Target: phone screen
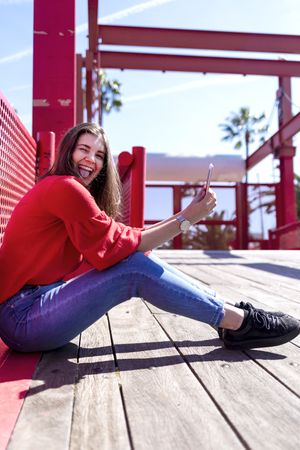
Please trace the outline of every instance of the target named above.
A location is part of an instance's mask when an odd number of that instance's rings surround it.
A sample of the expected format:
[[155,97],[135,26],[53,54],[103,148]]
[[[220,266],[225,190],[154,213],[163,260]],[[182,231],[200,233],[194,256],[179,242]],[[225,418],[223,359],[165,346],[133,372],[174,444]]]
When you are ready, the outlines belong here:
[[211,179],[212,175],[212,173],[214,166],[211,162],[209,165],[208,172],[205,184],[205,191],[207,192],[210,186]]

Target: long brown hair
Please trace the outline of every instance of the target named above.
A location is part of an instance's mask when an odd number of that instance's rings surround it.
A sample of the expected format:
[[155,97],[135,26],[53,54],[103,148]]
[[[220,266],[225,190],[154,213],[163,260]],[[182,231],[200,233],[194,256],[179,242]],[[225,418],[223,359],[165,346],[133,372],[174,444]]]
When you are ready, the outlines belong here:
[[70,129],[64,136],[59,146],[57,156],[53,166],[46,175],[70,175],[82,178],[72,159],[72,156],[80,136],[86,132],[102,139],[105,147],[105,155],[103,167],[101,171],[88,188],[100,209],[104,210],[108,215],[114,218],[121,215],[120,214],[121,185],[119,176],[112,157],[107,137],[103,128],[93,123],[81,123]]

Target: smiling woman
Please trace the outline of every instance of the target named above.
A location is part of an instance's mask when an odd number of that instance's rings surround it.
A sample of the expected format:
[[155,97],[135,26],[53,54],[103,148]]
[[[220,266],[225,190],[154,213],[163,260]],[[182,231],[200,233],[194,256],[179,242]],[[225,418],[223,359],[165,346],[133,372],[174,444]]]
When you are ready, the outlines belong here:
[[[219,328],[219,335],[227,348],[239,349],[277,345],[287,342],[300,333],[300,323],[295,319],[280,313],[265,312],[242,302],[237,305],[226,303],[214,292],[170,266],[148,252],[182,232],[209,214],[216,205],[216,194],[210,189],[202,189],[182,211],[145,229],[130,227],[117,220],[120,203],[120,183],[104,130],[96,124],[83,123],[71,128],[64,137],[59,147],[58,155],[53,167],[21,200],[15,208],[5,231],[3,243],[0,249],[0,335],[4,342],[14,350],[25,352],[50,350],[64,345],[115,306],[133,297],[141,297],[161,309],[206,323]],[[89,265],[89,270],[80,266],[85,260]],[[81,276],[74,276],[74,271],[81,270]]]
[[98,137],[88,133],[84,133],[79,138],[72,157],[73,162],[77,168],[86,185],[89,186],[92,182],[99,174],[103,167],[105,158],[106,151],[104,142],[102,137],[98,136]]
[[53,166],[50,170],[42,179],[50,175],[71,175],[79,178],[82,182],[87,187],[97,203],[98,207],[114,218],[120,214],[120,205],[121,191],[119,178],[110,149],[109,143],[104,129],[95,124],[87,123],[81,123],[70,129],[65,135],[60,144],[58,152],[58,156]]

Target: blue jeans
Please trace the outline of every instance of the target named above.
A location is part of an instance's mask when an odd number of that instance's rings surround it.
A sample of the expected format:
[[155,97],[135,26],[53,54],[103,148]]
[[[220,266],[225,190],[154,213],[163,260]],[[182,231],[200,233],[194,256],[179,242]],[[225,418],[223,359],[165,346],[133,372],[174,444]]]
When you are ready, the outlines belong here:
[[217,298],[214,292],[205,288],[198,282],[172,267],[154,255],[147,256],[140,252],[136,252],[119,263],[103,271],[92,270],[78,277],[66,282],[61,281],[47,286],[26,286],[0,306],[0,336],[9,347],[21,352],[47,351],[63,346],[88,327],[113,307],[133,297],[140,297],[159,308],[172,313],[185,316],[217,327],[224,316],[223,301]]

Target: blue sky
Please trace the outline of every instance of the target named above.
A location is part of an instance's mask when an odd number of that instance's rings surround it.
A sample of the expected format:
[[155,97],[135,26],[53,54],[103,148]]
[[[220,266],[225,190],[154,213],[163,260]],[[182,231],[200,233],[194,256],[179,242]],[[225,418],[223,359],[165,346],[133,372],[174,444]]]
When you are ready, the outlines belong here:
[[[167,152],[199,155],[236,153],[232,148],[232,144],[221,143],[222,133],[218,126],[229,114],[243,106],[249,106],[253,114],[265,113],[273,132],[277,126],[276,110],[272,115],[278,80],[274,77],[266,77],[230,75],[206,75],[191,73],[170,73],[110,70],[109,75],[121,81],[124,105],[121,112],[105,116],[104,126],[108,132],[114,154],[129,149],[134,145],[144,145],[149,152]],[[247,3],[236,0],[152,0],[145,1],[130,0],[99,0],[99,22],[119,25],[150,26],[214,30],[293,34],[299,33],[300,5],[299,0],[253,0]],[[26,126],[31,130],[32,66],[32,50],[33,2],[29,0],[0,0],[0,88],[18,111]],[[87,0],[77,0],[77,52],[84,53],[86,45]],[[251,171],[249,180],[271,181],[277,177],[276,164],[269,158]],[[265,57],[265,55],[206,51],[171,51],[179,53],[209,55],[253,57]],[[300,110],[300,81],[294,78],[292,95],[294,114]],[[273,54],[266,57],[299,60],[300,56]],[[298,149],[295,165],[296,172],[300,173],[300,153]]]

